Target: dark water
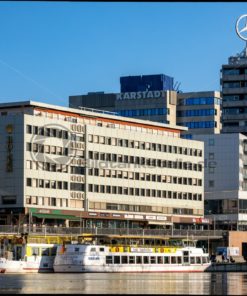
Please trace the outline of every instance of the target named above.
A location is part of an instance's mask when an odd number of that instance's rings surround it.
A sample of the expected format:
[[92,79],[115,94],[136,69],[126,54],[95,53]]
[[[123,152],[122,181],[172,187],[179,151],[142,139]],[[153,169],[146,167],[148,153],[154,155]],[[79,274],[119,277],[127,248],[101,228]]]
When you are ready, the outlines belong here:
[[71,274],[32,274],[20,275],[0,274],[0,294],[9,293],[31,293],[36,294],[40,293],[51,294],[59,293],[80,294],[192,294],[233,295],[247,295],[247,273],[156,273],[149,274],[135,273],[116,273],[112,274],[108,273],[103,273]]

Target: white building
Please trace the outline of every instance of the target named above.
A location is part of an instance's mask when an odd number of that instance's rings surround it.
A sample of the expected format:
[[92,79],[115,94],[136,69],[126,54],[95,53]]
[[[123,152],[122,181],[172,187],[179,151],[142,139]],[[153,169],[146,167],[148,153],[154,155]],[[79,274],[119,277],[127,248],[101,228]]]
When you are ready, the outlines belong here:
[[215,220],[216,226],[222,229],[240,229],[247,229],[247,137],[242,134],[236,133],[228,134],[202,135],[193,135],[194,140],[204,141],[205,157],[205,166],[204,170],[205,176],[205,214]]
[[83,226],[114,227],[144,227],[150,225],[174,225],[185,226],[201,223],[204,213],[203,174],[202,163],[204,158],[202,142],[190,140],[180,139],[180,132],[187,129],[183,127],[117,116],[108,112],[93,112],[29,101],[12,103],[0,104],[0,181],[0,224],[18,223],[18,219],[27,219],[29,212],[33,223],[70,224],[82,222]]

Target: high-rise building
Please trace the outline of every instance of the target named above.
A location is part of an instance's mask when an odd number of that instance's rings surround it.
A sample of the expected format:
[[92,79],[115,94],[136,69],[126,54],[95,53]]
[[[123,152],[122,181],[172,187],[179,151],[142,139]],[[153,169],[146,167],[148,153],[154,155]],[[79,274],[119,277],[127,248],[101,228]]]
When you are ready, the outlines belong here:
[[222,133],[228,133],[239,132],[247,135],[247,60],[246,49],[241,54],[234,56],[229,57],[228,64],[222,65],[221,74],[222,98],[223,102],[222,103]]
[[[30,101],[21,102],[0,104],[0,179],[0,223],[4,224],[31,222],[36,224],[49,223],[79,225],[80,220],[85,227],[169,227],[173,224],[178,227],[194,227],[205,222],[200,222],[204,214],[203,171],[202,165],[203,157],[203,142],[181,139],[179,133],[187,128],[169,124],[164,124],[107,114],[103,111],[94,112],[57,106]],[[28,214],[31,220],[25,220]]]

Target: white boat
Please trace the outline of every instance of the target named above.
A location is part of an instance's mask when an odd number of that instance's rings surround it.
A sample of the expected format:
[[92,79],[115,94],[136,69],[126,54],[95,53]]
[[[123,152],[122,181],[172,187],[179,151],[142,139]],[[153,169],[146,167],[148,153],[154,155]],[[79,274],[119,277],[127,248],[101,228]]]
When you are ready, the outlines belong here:
[[[54,244],[32,243],[28,243],[24,245],[15,245],[12,252],[7,252],[5,257],[0,257],[0,273],[28,273],[49,272],[53,272],[53,265],[56,253],[57,246]],[[11,254],[11,256],[8,255]]]
[[153,247],[123,246],[84,245],[67,244],[67,245],[58,247],[54,263],[54,272],[68,273],[69,272],[202,272],[209,267],[210,262],[208,253],[204,253],[203,249],[191,246],[181,247]]

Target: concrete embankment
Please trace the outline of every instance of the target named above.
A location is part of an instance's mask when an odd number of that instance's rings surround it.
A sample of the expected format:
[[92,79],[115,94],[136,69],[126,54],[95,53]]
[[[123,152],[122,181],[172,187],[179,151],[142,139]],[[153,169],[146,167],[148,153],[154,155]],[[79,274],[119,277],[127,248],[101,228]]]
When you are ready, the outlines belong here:
[[247,264],[246,262],[244,263],[214,263],[205,270],[205,272],[246,272],[247,270]]

